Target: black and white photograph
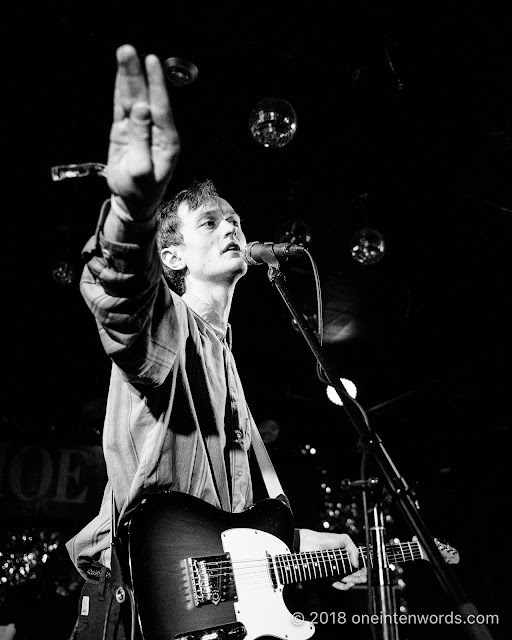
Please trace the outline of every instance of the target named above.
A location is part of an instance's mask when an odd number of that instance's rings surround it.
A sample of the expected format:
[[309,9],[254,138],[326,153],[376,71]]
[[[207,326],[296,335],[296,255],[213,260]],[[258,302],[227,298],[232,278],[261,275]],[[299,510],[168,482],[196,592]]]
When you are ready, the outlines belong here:
[[512,23],[506,3],[473,1],[234,2],[110,1],[81,3],[61,0],[34,6],[11,5],[3,18],[2,398],[0,408],[0,640],[507,640],[512,635],[510,526],[512,430]]

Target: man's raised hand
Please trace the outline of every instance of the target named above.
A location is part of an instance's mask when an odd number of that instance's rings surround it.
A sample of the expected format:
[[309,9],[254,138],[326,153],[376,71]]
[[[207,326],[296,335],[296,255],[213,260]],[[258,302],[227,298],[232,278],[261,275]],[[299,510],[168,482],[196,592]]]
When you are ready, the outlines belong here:
[[115,86],[113,123],[111,129],[107,171],[107,181],[117,203],[133,217],[140,220],[150,216],[162,198],[174,171],[179,153],[179,138],[174,122],[163,70],[159,59],[154,55],[148,55],[145,59],[145,72],[136,50],[130,45],[122,45],[117,51],[118,67]]

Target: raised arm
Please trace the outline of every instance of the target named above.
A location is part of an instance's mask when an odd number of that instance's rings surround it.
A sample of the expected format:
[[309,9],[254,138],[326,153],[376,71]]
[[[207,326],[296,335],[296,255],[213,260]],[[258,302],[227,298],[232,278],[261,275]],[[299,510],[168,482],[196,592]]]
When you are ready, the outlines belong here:
[[160,258],[156,246],[156,211],[173,174],[179,153],[179,139],[174,122],[162,67],[157,56],[149,55],[142,62],[132,45],[124,45],[117,50],[118,67],[115,85],[114,110],[106,174],[112,196],[102,211],[96,234],[89,240],[83,252],[86,263],[81,282],[81,291],[97,321],[105,350],[130,378],[159,384],[171,366],[176,349],[176,331],[169,335],[176,322],[169,314],[173,306],[170,292],[163,281]]

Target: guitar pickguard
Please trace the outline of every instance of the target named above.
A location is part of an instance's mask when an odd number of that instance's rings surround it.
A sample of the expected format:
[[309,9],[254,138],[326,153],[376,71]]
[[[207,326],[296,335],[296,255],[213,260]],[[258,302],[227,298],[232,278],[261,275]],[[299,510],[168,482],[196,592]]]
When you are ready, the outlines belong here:
[[287,608],[283,599],[283,585],[277,579],[277,574],[272,563],[272,558],[277,555],[290,552],[289,548],[278,538],[260,530],[246,528],[242,529],[235,528],[224,531],[221,535],[223,548],[230,556],[238,599],[235,605],[235,613],[237,620],[244,623],[247,634],[245,640],[253,640],[262,636],[272,636],[284,639],[297,640],[304,640],[314,635],[315,627],[311,622],[297,620]]

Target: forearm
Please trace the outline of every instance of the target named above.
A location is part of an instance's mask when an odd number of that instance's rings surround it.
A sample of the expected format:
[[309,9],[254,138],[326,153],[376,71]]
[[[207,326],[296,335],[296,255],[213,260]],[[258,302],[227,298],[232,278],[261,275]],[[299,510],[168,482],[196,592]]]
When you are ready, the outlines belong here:
[[86,280],[100,287],[109,296],[116,298],[137,298],[157,283],[161,276],[161,264],[156,245],[156,227],[154,218],[139,222],[135,221],[128,213],[118,206],[113,197],[104,202],[94,234],[86,244],[82,252],[82,257],[88,268],[89,277],[84,273]]
[[161,275],[161,264],[154,241],[140,245],[133,243],[106,240],[100,223],[96,234],[89,241],[84,249],[83,254],[86,264],[81,280],[81,293],[99,325],[101,339],[106,352],[131,380],[137,379],[149,384],[161,384],[174,360],[178,336],[176,329],[178,325],[173,297]]
[[81,292],[99,324],[106,332],[110,339],[103,335],[106,349],[109,354],[130,345],[144,327],[148,328],[148,323],[153,316],[158,298],[160,311],[171,302],[169,298],[158,294],[161,283],[161,264],[156,247],[154,235],[153,222],[137,223],[121,212],[108,199],[103,206],[95,233],[83,249],[82,256],[86,265],[81,280]]

